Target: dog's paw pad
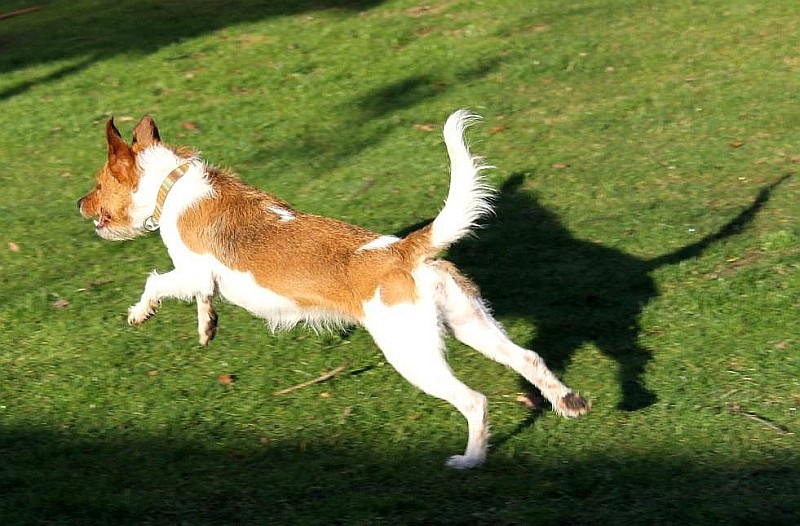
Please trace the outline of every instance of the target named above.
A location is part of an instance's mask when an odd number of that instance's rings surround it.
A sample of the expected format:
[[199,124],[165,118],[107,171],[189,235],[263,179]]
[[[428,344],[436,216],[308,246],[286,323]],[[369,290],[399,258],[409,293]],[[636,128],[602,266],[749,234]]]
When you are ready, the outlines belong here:
[[446,466],[453,469],[469,469],[479,466],[484,463],[485,458],[481,457],[472,457],[464,455],[455,455],[447,459]]
[[588,412],[590,408],[590,404],[580,395],[571,391],[560,399],[556,409],[562,415],[570,417],[580,416]]

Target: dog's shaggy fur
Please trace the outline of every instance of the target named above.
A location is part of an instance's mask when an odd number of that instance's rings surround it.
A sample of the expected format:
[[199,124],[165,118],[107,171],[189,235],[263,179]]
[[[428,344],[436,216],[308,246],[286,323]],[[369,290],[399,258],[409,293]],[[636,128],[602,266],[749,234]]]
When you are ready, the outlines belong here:
[[430,395],[449,401],[467,418],[469,433],[466,451],[447,460],[450,467],[467,468],[481,464],[486,458],[488,433],[486,397],[457,380],[444,358],[443,330],[489,357],[512,368],[538,388],[560,415],[576,416],[587,412],[589,404],[557,379],[536,353],[513,344],[491,315],[474,284],[447,261],[436,259],[437,254],[469,233],[479,219],[491,211],[491,191],[481,180],[482,162],[471,155],[464,141],[464,131],[477,117],[462,109],[449,117],[444,128],[444,139],[451,165],[450,189],[444,206],[433,222],[402,238],[382,235],[339,221],[297,211],[278,198],[245,185],[232,174],[205,164],[189,149],[164,146],[154,121],[147,115],[135,126],[132,145],[128,146],[110,118],[106,125],[107,161],[97,174],[97,186],[78,202],[82,216],[95,218],[96,234],[108,240],[129,239],[158,228],[174,265],[174,271],[149,276],[140,300],[129,309],[128,322],[137,325],[152,316],[163,298],[196,299],[200,343],[206,345],[215,335],[217,319],[213,303],[216,294],[266,320],[274,328],[290,327],[300,322],[320,327],[360,324],[367,329],[394,368],[410,382]]

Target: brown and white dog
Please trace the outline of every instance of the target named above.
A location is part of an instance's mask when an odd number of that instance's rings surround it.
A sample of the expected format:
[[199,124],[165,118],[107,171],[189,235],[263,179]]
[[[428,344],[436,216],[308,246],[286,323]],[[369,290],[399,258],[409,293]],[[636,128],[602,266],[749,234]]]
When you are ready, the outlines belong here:
[[553,375],[538,354],[515,345],[493,318],[474,284],[450,263],[435,256],[470,232],[480,218],[491,212],[492,191],[482,182],[483,163],[470,153],[464,141],[464,130],[478,117],[462,109],[451,115],[444,126],[444,139],[451,165],[450,189],[443,208],[431,223],[402,238],[379,234],[340,221],[300,212],[280,199],[243,184],[235,175],[208,165],[189,149],[168,147],[162,143],[155,122],[147,115],[135,126],[132,145],[126,144],[110,117],[106,124],[107,161],[97,174],[97,186],[77,203],[82,216],[95,219],[96,234],[107,240],[125,240],[158,229],[175,267],[171,272],[149,275],[141,299],[127,311],[129,324],[140,324],[152,316],[163,298],[195,299],[198,307],[198,330],[203,346],[214,337],[217,320],[212,298],[216,294],[266,320],[273,329],[292,327],[300,321],[319,328],[358,323],[367,329],[391,365],[414,386],[455,406],[467,418],[469,433],[465,454],[451,457],[446,464],[454,469],[479,466],[486,458],[488,437],[487,398],[463,384],[454,375],[444,357],[443,330],[487,356],[514,369],[542,392],[557,413],[575,417],[588,411],[590,405]]

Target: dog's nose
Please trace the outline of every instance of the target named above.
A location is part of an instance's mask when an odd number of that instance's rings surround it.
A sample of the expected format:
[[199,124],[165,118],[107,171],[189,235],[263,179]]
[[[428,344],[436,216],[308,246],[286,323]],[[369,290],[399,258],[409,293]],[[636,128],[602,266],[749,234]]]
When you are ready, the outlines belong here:
[[77,201],[77,206],[80,212],[81,209],[83,198],[82,198]]

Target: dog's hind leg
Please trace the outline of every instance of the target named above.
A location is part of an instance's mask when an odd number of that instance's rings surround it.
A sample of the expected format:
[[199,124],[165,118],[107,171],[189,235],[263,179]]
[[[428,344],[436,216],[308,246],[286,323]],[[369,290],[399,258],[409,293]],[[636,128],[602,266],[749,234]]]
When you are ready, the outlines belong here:
[[214,306],[213,296],[198,294],[195,296],[197,304],[199,341],[200,345],[206,346],[215,337],[217,329],[218,316]]
[[451,457],[446,464],[450,467],[460,469],[475,467],[483,463],[486,457],[488,440],[487,401],[485,396],[469,388],[457,379],[444,358],[444,345],[435,305],[432,299],[421,299],[415,302],[385,305],[377,294],[365,307],[364,327],[368,330],[388,361],[406,380],[426,393],[449,402],[461,412],[467,420],[469,429],[468,443],[464,454]]
[[459,272],[453,265],[445,261],[438,261],[432,264],[436,269],[440,279],[437,298],[437,303],[444,320],[456,338],[490,358],[515,370],[541,391],[550,403],[555,411],[562,415],[572,417],[584,414],[589,410],[588,402],[561,382],[547,367],[542,358],[535,352],[521,347],[512,342],[498,323],[492,316],[479,294],[476,286]]

